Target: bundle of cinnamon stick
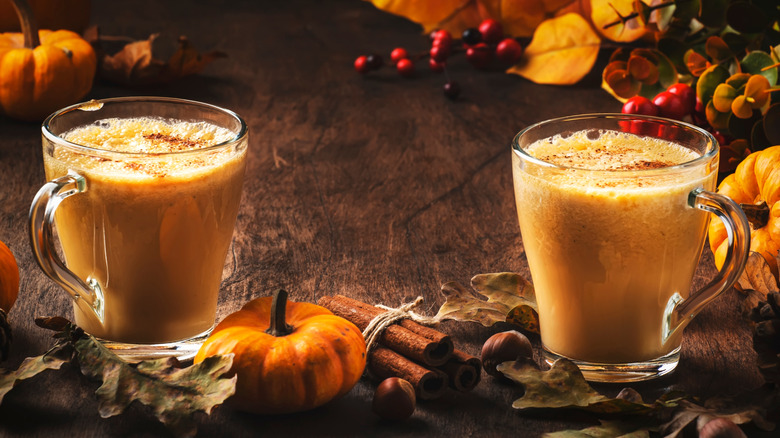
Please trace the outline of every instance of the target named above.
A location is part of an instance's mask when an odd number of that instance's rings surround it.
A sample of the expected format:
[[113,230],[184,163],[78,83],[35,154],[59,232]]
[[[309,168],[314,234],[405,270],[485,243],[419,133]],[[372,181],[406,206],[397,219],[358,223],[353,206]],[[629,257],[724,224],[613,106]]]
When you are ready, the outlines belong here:
[[[379,345],[371,350],[367,359],[367,365],[371,373],[379,378],[400,377],[410,382],[415,388],[418,397],[422,399],[432,399],[442,396],[448,387],[461,391],[468,391],[474,388],[480,380],[482,367],[479,359],[454,348],[453,342],[448,335],[410,320],[403,319],[386,328],[379,339]],[[385,312],[385,310],[342,295],[323,296],[317,303],[355,324],[360,330],[364,330],[375,317]]]

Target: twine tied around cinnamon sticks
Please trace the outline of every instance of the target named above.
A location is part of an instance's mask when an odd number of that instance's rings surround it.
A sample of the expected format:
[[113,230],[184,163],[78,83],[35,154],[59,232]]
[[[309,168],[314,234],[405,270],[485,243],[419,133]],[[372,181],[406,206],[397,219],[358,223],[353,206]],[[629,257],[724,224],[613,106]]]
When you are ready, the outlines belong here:
[[[451,338],[446,334],[425,325],[426,320],[436,322],[435,318],[424,317],[411,311],[422,303],[421,297],[396,309],[383,306],[375,306],[340,295],[321,297],[317,303],[353,323],[363,332],[367,342],[367,367],[371,376],[382,379],[390,377],[400,377],[410,382],[414,387],[418,397],[422,399],[432,399],[442,396],[448,387],[461,391],[468,391],[474,388],[480,380],[482,367],[479,359],[454,348]],[[420,319],[420,323],[413,321],[414,318]],[[368,330],[370,324],[376,327]]]
[[417,314],[411,310],[423,303],[423,296],[418,296],[413,302],[407,303],[397,308],[388,307],[381,304],[374,306],[387,311],[377,315],[371,320],[363,331],[367,352],[371,352],[374,346],[378,344],[378,339],[387,328],[398,321],[404,319],[410,319],[415,322],[427,326],[436,326],[439,322],[437,319]]

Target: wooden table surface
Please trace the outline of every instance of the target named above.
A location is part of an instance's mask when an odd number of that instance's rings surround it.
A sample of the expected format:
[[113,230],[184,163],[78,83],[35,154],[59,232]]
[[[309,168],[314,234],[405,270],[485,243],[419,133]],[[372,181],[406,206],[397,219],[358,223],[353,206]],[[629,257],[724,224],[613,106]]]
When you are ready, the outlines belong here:
[[[88,98],[151,94],[196,99],[229,108],[244,116],[250,128],[250,153],[247,178],[231,251],[226,262],[218,310],[219,321],[251,299],[284,286],[296,301],[315,301],[322,295],[340,293],[369,302],[397,305],[422,295],[429,315],[443,303],[440,285],[453,279],[467,285],[473,274],[513,270],[529,276],[514,210],[509,143],[516,132],[536,121],[578,113],[619,111],[621,105],[600,88],[600,66],[576,86],[541,86],[499,71],[478,72],[461,59],[452,62],[450,74],[462,84],[462,98],[450,102],[440,90],[446,79],[423,68],[415,79],[402,79],[389,67],[363,78],[355,73],[351,63],[359,55],[376,51],[386,56],[397,45],[422,53],[430,46],[416,25],[358,0],[310,0],[207,2],[132,0],[93,3],[92,21],[106,34],[142,38],[161,31],[160,42],[186,34],[199,50],[223,50],[229,57],[216,61],[202,73],[167,86],[129,89],[98,82]],[[485,376],[475,391],[420,403],[412,419],[399,423],[380,420],[369,411],[375,384],[364,378],[344,398],[307,413],[274,417],[249,415],[221,406],[210,417],[200,416],[199,436],[534,436],[568,427],[585,427],[588,423],[517,413],[510,405],[523,391]],[[15,368],[24,357],[41,354],[52,344],[51,333],[33,325],[37,315],[73,316],[69,299],[35,264],[28,242],[27,219],[30,202],[44,181],[39,124],[17,122],[0,116],[0,237],[17,256],[21,273],[21,294],[10,315],[15,337],[11,358],[2,365]],[[94,392],[99,384],[82,376],[73,365],[21,382],[0,404],[0,436],[156,436],[168,432],[143,406],[133,405],[125,414],[101,420]],[[699,396],[726,395],[760,385],[748,327],[738,318],[738,294],[731,290],[702,312],[686,331],[679,368],[670,378],[632,386],[650,398],[673,386]],[[453,335],[458,347],[476,355],[490,334],[510,328],[446,322],[441,329]],[[707,248],[694,282],[699,286],[716,272]],[[613,396],[621,387],[600,385],[598,389]]]

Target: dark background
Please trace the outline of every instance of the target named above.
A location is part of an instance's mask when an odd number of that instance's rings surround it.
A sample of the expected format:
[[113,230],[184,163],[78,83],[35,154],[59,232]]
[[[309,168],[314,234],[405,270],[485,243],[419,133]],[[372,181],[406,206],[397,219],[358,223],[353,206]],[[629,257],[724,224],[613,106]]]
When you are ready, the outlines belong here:
[[[351,67],[357,55],[379,52],[388,60],[391,49],[400,45],[415,53],[427,51],[430,45],[418,26],[358,0],[311,1],[93,1],[92,21],[105,34],[145,38],[159,32],[159,47],[169,54],[178,35],[186,35],[200,51],[223,50],[229,57],[214,62],[203,73],[166,86],[128,88],[98,82],[87,98],[152,94],[200,100],[235,110],[247,120],[251,132],[248,177],[220,296],[218,321],[248,301],[284,286],[295,300],[315,302],[319,296],[339,293],[370,302],[395,306],[423,295],[427,314],[434,314],[443,301],[439,285],[452,279],[466,285],[474,274],[505,271],[528,273],[514,210],[509,144],[514,135],[529,124],[553,117],[590,112],[619,112],[620,104],[600,88],[600,73],[609,51],[604,51],[592,73],[576,86],[542,86],[499,71],[474,71],[461,56],[450,61],[450,74],[464,89],[458,101],[449,101],[440,90],[446,79],[430,72],[423,60],[414,79],[400,78],[391,67],[361,78]],[[517,413],[510,405],[523,391],[486,376],[473,392],[420,403],[412,419],[399,423],[383,421],[369,412],[375,384],[365,378],[346,396],[312,412],[276,417],[253,416],[220,406],[210,417],[200,416],[200,436],[396,436],[534,436],[568,427],[584,428],[593,419]],[[69,299],[36,266],[27,239],[27,213],[35,193],[44,182],[39,124],[17,122],[0,116],[0,237],[16,255],[21,269],[21,294],[10,315],[15,337],[11,358],[2,365],[15,368],[24,357],[41,354],[53,343],[50,333],[33,325],[35,315],[72,316]],[[94,392],[99,384],[84,378],[72,364],[49,372],[19,384],[0,404],[0,436],[151,436],[168,434],[146,408],[135,404],[123,415],[101,420]],[[731,290],[704,311],[687,329],[678,371],[668,378],[635,386],[650,400],[671,387],[701,396],[728,395],[760,385],[748,327],[738,318],[738,294]],[[474,355],[492,333],[511,328],[507,325],[488,329],[472,324],[444,323],[442,330],[452,334],[458,347]],[[707,248],[695,282],[699,286],[716,272]],[[617,394],[620,386],[598,386],[607,395]]]

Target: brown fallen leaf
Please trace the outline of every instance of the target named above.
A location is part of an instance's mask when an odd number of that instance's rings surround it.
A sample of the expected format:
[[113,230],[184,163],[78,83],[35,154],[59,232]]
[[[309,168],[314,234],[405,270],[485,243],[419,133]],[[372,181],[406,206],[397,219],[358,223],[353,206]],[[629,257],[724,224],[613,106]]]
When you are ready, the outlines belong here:
[[[124,86],[136,86],[168,83],[189,75],[197,74],[213,61],[228,56],[222,51],[213,51],[202,53],[198,52],[185,36],[179,36],[177,43],[177,50],[165,61],[160,59],[155,48],[155,42],[160,34],[151,34],[147,40],[133,41],[123,37],[102,36],[97,28],[90,28],[85,34],[87,39],[94,47],[98,56],[98,77]],[[115,50],[118,43],[121,47]]]
[[[769,264],[763,256],[757,252],[751,252],[748,259],[745,269],[738,280],[737,287],[743,297],[742,306],[743,315],[748,316],[753,308],[757,306],[759,302],[766,301],[767,294],[780,291],[778,288],[778,281],[772,272]],[[775,256],[778,261],[778,266],[780,266],[780,256]]]
[[518,274],[505,272],[501,273],[482,274],[474,276],[471,281],[473,287],[477,293],[489,299],[485,301],[456,282],[445,283],[441,288],[446,299],[435,318],[439,320],[451,319],[455,320],[477,322],[487,327],[499,322],[507,322],[517,325],[521,328],[530,332],[539,333],[539,326],[537,308],[533,285]]
[[16,370],[7,370],[0,368],[0,403],[6,394],[18,383],[23,380],[31,378],[44,371],[50,369],[59,369],[64,363],[69,362],[72,356],[72,350],[69,349],[62,345],[58,344],[44,354],[39,356],[26,358]]

